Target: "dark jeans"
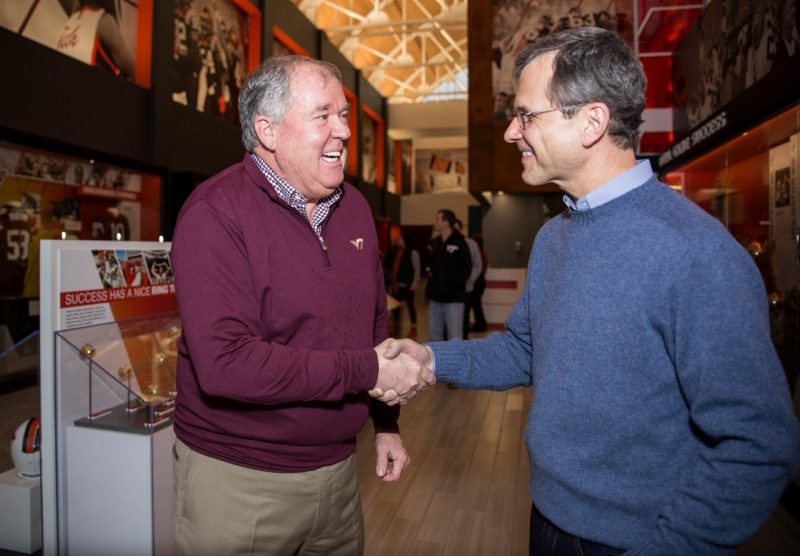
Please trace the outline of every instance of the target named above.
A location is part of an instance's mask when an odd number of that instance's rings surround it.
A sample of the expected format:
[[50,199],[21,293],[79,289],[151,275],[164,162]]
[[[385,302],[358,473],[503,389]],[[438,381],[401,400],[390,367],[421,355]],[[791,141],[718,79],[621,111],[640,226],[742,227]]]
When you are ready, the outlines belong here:
[[546,518],[532,504],[530,523],[529,556],[617,556],[623,554],[624,550],[611,547],[576,537],[560,529]]
[[482,306],[482,296],[485,290],[486,284],[484,276],[480,276],[476,281],[473,291],[466,294],[464,317],[463,335],[464,339],[468,338],[470,317],[470,313],[474,311],[475,321],[475,327],[472,329],[477,332],[482,332],[487,330],[487,325]]

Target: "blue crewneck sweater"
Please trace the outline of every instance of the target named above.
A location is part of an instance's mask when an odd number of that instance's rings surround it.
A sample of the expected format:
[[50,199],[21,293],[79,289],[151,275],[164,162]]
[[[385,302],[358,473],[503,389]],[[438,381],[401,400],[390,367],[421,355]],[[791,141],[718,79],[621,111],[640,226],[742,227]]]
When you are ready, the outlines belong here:
[[520,385],[533,385],[534,395],[525,438],[531,461],[530,493],[537,508],[559,527],[582,538],[629,550],[631,554],[723,554],[747,539],[769,515],[788,481],[796,475],[798,456],[798,432],[785,377],[770,340],[766,295],[758,272],[748,255],[718,222],[693,203],[654,179],[599,207],[583,212],[567,211],[544,226],[536,238],[529,263],[525,289],[506,323],[507,331],[481,340],[432,343],[438,379],[469,388],[505,389]]

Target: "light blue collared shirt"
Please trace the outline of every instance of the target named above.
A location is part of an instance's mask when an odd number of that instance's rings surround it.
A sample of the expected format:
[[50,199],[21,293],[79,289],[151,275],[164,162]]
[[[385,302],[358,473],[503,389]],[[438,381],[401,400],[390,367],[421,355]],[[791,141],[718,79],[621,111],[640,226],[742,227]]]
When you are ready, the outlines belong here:
[[571,210],[581,212],[596,208],[642,185],[652,178],[653,173],[649,159],[638,160],[635,166],[612,179],[575,202],[570,196],[565,194],[563,198],[564,202]]

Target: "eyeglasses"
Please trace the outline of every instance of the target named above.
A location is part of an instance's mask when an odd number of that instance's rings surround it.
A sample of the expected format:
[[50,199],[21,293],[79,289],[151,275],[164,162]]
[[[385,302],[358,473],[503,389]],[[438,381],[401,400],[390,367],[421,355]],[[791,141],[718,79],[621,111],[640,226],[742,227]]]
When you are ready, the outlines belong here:
[[539,111],[531,111],[527,112],[517,109],[515,116],[521,129],[525,130],[527,124],[531,123],[537,116],[554,111],[572,109],[581,107],[584,104],[575,104]]

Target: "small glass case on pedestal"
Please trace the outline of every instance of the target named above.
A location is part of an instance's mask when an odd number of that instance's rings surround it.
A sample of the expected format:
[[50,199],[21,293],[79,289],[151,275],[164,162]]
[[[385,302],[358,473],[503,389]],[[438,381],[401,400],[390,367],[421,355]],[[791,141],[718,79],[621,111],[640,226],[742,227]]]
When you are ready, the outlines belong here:
[[72,395],[62,395],[61,399],[72,408],[62,407],[62,415],[78,416],[73,422],[78,426],[147,434],[171,424],[171,416],[174,411],[176,394],[175,373],[177,358],[176,343],[181,332],[180,320],[176,313],[109,323],[57,332],[56,355],[62,378],[62,388],[72,391]]

